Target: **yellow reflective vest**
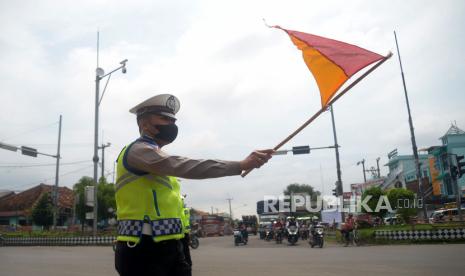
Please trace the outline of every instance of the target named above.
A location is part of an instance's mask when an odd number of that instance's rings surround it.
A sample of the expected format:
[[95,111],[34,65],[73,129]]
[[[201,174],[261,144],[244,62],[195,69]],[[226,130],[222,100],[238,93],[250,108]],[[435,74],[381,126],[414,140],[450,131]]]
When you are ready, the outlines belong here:
[[153,240],[156,242],[175,239],[180,239],[184,236],[184,232],[182,219],[184,215],[184,208],[180,193],[180,185],[175,177],[167,176],[160,176],[153,174],[143,172],[133,168],[129,168],[127,161],[127,154],[133,144],[141,140],[154,146],[157,147],[153,140],[142,137],[123,149],[118,158],[117,163],[117,172],[116,191],[115,195],[117,211],[118,227],[117,241],[126,241],[138,243],[142,234],[142,228],[144,223],[150,224],[152,231]]
[[191,229],[190,222],[190,209],[188,208],[184,208],[183,213],[183,225],[184,233],[188,234],[189,233]]

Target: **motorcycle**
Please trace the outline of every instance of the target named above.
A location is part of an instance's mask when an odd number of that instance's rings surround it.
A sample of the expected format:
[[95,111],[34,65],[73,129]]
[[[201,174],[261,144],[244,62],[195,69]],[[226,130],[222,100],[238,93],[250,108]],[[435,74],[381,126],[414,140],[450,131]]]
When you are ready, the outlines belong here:
[[309,241],[309,243],[312,249],[315,246],[319,246],[319,248],[322,248],[324,243],[324,231],[323,227],[317,226],[316,226],[312,232]]
[[235,246],[237,246],[242,243],[242,244],[246,245],[248,241],[248,237],[247,232],[246,230],[234,230],[234,242]]
[[278,244],[282,243],[283,237],[283,233],[282,228],[277,228],[275,231],[275,239],[277,244]]
[[199,246],[199,240],[197,236],[197,231],[191,231],[189,235],[190,235],[189,238],[189,246],[193,249],[197,249]]
[[295,245],[297,243],[298,239],[298,230],[297,226],[293,225],[292,225],[287,228],[288,236],[288,243],[292,244],[290,245]]
[[266,241],[269,241],[273,239],[274,234],[272,230],[268,230],[267,228],[265,238]]
[[300,236],[302,240],[307,240],[309,235],[309,233],[307,232],[309,232],[307,228],[303,228],[305,229],[301,229],[300,232]]

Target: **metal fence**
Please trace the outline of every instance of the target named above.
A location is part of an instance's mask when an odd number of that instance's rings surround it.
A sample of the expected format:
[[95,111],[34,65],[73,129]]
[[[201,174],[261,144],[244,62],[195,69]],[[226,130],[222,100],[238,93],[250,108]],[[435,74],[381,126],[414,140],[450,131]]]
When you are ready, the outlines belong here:
[[107,245],[111,245],[116,238],[116,236],[102,236],[100,237],[89,236],[85,237],[3,237],[2,241],[0,242],[0,246],[92,246]]

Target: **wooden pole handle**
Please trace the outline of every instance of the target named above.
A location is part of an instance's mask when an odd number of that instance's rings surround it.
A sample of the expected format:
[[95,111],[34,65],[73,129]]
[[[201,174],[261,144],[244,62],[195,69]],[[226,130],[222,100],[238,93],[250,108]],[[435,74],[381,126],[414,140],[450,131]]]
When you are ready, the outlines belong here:
[[[326,110],[330,106],[343,95],[352,88],[359,82],[378,67],[393,55],[390,51],[387,56],[382,59],[376,64],[367,71],[353,82],[334,97],[328,104],[324,106],[309,119],[296,130],[286,138],[274,147],[274,151],[279,149],[305,128]],[[250,169],[243,172],[240,176],[244,177],[250,173],[254,169]]]

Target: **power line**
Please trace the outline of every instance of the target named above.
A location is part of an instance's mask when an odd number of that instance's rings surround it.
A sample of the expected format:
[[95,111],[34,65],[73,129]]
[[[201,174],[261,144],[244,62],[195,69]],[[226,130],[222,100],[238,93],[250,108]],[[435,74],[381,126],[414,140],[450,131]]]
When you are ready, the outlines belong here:
[[59,122],[56,122],[49,124],[38,127],[27,131],[21,132],[23,133],[16,134],[12,136],[2,139],[0,141],[5,141],[16,137],[21,136],[25,134],[29,133],[45,128],[47,128],[51,126],[55,125]]
[[[31,182],[26,184],[16,185],[18,186],[13,186],[13,189],[16,190],[21,187],[29,186],[46,182],[47,181],[55,178],[55,176],[48,178],[37,181]],[[68,172],[60,175],[58,176],[60,177],[75,173],[89,168],[93,166],[94,165],[87,165],[87,166],[71,171]]]
[[[6,165],[0,165],[0,168],[22,168],[39,167],[54,166],[57,164],[51,163],[46,163],[42,164],[24,164],[10,165],[12,164]],[[72,162],[64,163],[59,164],[61,165],[70,165],[86,163],[91,162],[91,160],[83,160],[81,161]]]

